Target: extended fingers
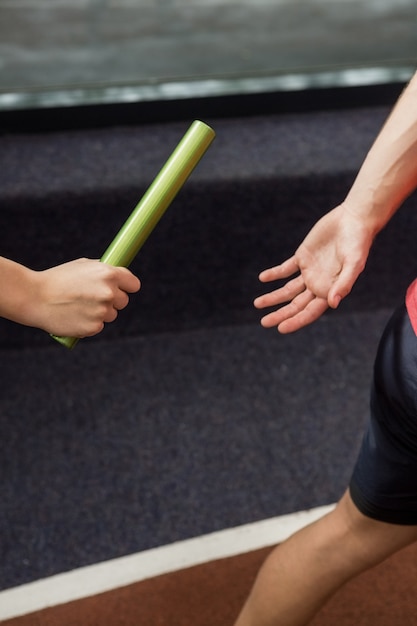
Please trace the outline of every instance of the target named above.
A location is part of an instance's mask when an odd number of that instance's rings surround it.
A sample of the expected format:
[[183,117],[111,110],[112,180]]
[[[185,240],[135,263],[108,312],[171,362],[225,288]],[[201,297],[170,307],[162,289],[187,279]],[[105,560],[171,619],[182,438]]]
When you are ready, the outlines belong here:
[[278,331],[282,334],[287,334],[298,330],[314,322],[325,312],[328,307],[328,303],[325,299],[314,297],[306,306],[294,315],[283,320],[277,325]]
[[261,320],[261,324],[266,328],[270,328],[276,326],[278,327],[281,323],[287,319],[292,318],[304,310],[315,297],[310,291],[306,290],[299,294],[287,304],[265,315]]
[[255,308],[262,308],[279,305],[291,301],[305,291],[305,284],[302,276],[301,275],[291,280],[281,287],[266,294],[261,295],[255,299],[254,304]]
[[306,288],[302,293],[298,294],[291,302],[268,314],[261,319],[261,323],[263,327],[268,328],[277,327],[278,331],[283,334],[290,333],[310,324],[320,317],[328,307],[327,299],[319,298]]
[[259,280],[262,282],[268,282],[286,278],[288,278],[299,271],[299,267],[296,261],[295,256],[293,256],[281,264],[271,268],[266,269],[259,274]]

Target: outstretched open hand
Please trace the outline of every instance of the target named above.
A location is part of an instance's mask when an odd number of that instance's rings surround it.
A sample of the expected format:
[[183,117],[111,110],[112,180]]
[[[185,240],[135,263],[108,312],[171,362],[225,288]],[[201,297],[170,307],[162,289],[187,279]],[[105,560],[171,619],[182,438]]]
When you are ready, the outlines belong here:
[[286,280],[285,284],[277,289],[256,298],[254,304],[256,308],[279,307],[263,317],[261,323],[264,327],[269,328],[276,326],[281,333],[293,332],[317,320],[329,307],[336,308],[344,297],[349,294],[356,280],[365,267],[369,252],[373,239],[373,232],[360,217],[351,213],[345,206],[339,205],[319,220],[311,230],[294,255],[279,265],[263,271],[259,276],[260,281],[264,283],[279,280]]

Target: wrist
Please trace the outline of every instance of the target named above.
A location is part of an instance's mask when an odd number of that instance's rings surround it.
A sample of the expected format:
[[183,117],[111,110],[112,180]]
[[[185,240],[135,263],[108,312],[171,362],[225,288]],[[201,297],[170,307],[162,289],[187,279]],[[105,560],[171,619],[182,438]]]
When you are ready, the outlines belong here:
[[395,212],[395,209],[375,200],[365,201],[355,198],[355,194],[349,193],[345,200],[342,204],[343,212],[360,223],[363,228],[368,231],[372,239],[382,230]]

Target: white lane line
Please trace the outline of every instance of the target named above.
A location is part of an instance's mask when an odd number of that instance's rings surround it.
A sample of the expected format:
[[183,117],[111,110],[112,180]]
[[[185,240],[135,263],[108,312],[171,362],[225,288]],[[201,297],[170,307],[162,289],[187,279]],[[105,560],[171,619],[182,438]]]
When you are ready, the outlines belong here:
[[219,559],[233,556],[280,543],[296,531],[331,511],[335,506],[333,504],[223,530],[92,565],[56,575],[0,592],[0,620],[10,619],[44,609],[95,595],[135,583],[150,578]]

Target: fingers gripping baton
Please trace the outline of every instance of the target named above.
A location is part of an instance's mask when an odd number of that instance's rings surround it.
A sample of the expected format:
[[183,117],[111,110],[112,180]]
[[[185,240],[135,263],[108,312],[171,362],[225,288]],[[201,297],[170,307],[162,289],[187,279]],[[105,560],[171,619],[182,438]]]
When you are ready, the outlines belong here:
[[[216,136],[214,130],[204,123],[196,120],[192,124],[162,168],[144,195],[101,258],[101,262],[116,266],[128,267],[135,257],[158,222],[202,157]],[[71,350],[78,343],[78,338],[53,336],[53,338]]]

